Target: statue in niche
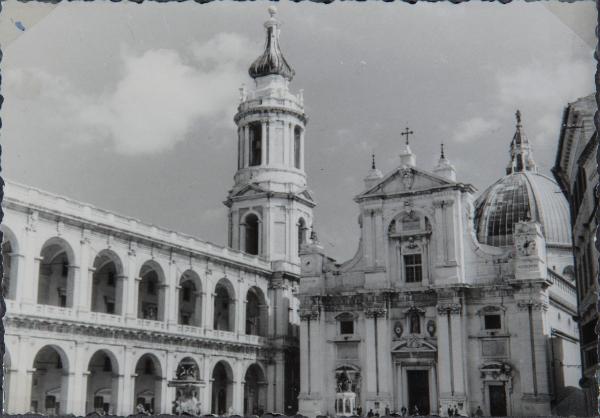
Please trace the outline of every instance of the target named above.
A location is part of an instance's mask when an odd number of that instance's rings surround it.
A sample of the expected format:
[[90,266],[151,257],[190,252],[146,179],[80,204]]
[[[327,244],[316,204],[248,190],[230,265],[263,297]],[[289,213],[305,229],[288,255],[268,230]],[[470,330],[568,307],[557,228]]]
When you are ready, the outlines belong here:
[[347,392],[351,391],[351,388],[352,382],[349,377],[345,368],[342,372],[337,375],[337,391],[340,392]]
[[411,334],[420,334],[420,320],[419,315],[417,312],[413,312],[410,316],[410,330]]

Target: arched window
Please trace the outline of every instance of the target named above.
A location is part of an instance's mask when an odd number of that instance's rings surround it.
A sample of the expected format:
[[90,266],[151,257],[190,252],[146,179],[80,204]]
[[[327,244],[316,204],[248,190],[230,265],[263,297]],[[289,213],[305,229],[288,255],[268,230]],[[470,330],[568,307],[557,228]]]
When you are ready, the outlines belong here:
[[257,166],[261,165],[262,147],[262,127],[260,123],[253,123],[249,125],[249,166]]
[[302,168],[301,167],[301,136],[302,130],[299,126],[295,126],[294,131],[294,167],[298,169]]
[[259,221],[258,217],[254,214],[249,214],[245,219],[245,252],[249,254],[255,255],[259,255]]
[[306,243],[306,232],[307,228],[306,227],[306,223],[303,218],[300,218],[297,225],[298,229],[297,233],[298,243],[298,251],[300,251],[302,245]]

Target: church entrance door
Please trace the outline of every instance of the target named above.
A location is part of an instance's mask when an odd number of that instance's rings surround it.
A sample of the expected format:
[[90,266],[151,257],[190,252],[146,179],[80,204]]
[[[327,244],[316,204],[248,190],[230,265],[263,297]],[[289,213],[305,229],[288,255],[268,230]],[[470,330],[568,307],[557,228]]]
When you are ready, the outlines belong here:
[[415,406],[417,406],[419,415],[429,415],[430,411],[429,384],[429,370],[407,370],[408,396],[409,406],[408,404],[409,413],[414,413]]
[[507,416],[506,392],[504,383],[500,385],[489,385],[490,414],[492,416]]

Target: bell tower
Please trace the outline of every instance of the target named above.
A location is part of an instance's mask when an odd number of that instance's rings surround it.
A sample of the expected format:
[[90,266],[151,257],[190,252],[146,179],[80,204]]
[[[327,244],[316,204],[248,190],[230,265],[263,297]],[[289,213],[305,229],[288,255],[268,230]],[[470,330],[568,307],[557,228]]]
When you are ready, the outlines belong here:
[[302,91],[294,95],[288,87],[295,73],[282,54],[279,43],[280,23],[275,17],[277,9],[269,7],[270,18],[265,22],[266,38],[264,52],[250,65],[249,74],[254,81],[252,89],[240,88],[240,102],[234,120],[238,128],[238,167],[234,177],[234,185],[224,203],[229,209],[228,241],[230,247],[265,258],[279,265],[274,265],[275,270],[297,270],[300,262],[298,253],[302,244],[307,242],[312,224],[312,210],[315,204],[306,186],[306,174],[304,170],[305,138],[305,129],[307,118],[304,112]]

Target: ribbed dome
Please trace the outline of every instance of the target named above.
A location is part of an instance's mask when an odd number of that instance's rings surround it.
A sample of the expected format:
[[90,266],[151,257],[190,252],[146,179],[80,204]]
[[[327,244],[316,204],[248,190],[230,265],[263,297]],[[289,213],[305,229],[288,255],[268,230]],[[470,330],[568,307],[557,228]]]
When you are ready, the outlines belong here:
[[540,223],[547,243],[554,244],[571,245],[571,233],[569,211],[567,201],[557,184],[549,177],[531,171],[523,171],[510,174],[499,180],[485,191],[476,202],[476,220],[477,238],[482,243],[499,247],[512,245],[514,226],[517,222],[529,219]]
[[517,222],[525,220],[533,220],[541,224],[542,231],[548,244],[572,245],[571,240],[571,230],[568,204],[557,183],[550,178],[537,172],[537,168],[533,159],[531,147],[527,138],[522,131],[521,114],[518,110],[516,114],[517,122],[516,131],[512,141],[510,151],[511,161],[507,168],[507,175],[488,188],[476,201],[475,223],[478,241],[485,244],[500,247],[513,245],[513,238],[514,226]]
[[284,58],[279,46],[279,23],[274,17],[276,10],[274,7],[270,7],[269,12],[271,16],[269,20],[264,24],[267,31],[267,37],[265,46],[265,50],[262,55],[257,58],[252,64],[249,69],[249,74],[252,78],[256,78],[271,75],[280,75],[291,81],[295,73],[294,71]]

